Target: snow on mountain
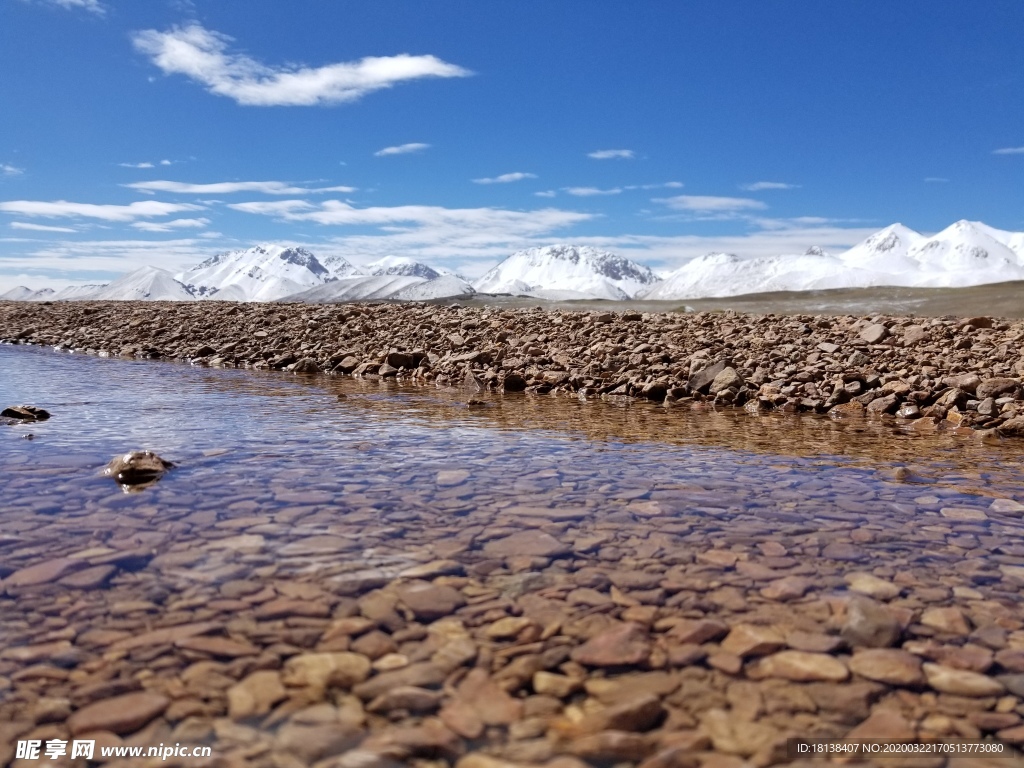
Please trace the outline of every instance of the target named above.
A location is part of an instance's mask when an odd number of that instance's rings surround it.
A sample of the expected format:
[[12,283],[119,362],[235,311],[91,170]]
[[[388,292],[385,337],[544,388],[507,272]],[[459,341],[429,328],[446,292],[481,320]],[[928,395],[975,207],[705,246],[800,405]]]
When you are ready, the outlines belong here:
[[140,300],[163,301],[189,301],[195,298],[188,288],[180,282],[168,271],[153,266],[145,266],[124,275],[89,296],[89,300]]
[[416,261],[409,257],[387,256],[366,266],[365,271],[372,275],[396,275],[420,277],[429,280],[439,277],[442,273],[426,264]]
[[333,278],[339,279],[348,277],[361,276],[365,274],[361,269],[353,265],[343,257],[339,255],[332,255],[323,258],[319,258],[320,263],[325,267]]
[[492,269],[472,285],[480,293],[498,293],[531,294],[535,291],[568,291],[578,298],[630,299],[659,281],[650,269],[623,257],[587,246],[554,245],[516,252]]
[[182,283],[198,298],[206,298],[241,301],[272,301],[324,283],[335,277],[309,250],[269,244],[263,244],[246,249],[217,255],[175,276]]
[[24,286],[16,286],[16,287],[0,295],[0,300],[17,301],[29,301],[36,295],[37,291]]
[[442,276],[432,279],[406,275],[389,275],[385,274],[340,279],[284,298],[287,302],[329,303],[370,300],[425,300],[473,294],[473,288],[463,279],[451,276]]
[[648,299],[672,299],[733,296],[747,293],[889,286],[920,287],[962,287],[1008,281],[1024,280],[1024,233],[1005,232],[977,222],[960,221],[929,238],[900,224],[894,224],[872,235],[844,253],[834,256],[821,252],[745,259],[729,254],[711,254],[694,259],[668,276],[665,281],[642,296]]
[[68,286],[56,292],[52,298],[56,301],[88,300],[97,292],[106,287],[107,284],[85,284],[81,285],[74,285]]

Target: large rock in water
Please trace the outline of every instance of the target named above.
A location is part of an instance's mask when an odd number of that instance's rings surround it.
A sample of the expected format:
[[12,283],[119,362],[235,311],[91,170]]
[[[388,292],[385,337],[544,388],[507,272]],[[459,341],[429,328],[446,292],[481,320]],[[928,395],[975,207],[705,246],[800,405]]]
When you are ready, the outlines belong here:
[[165,460],[152,451],[145,450],[130,452],[114,457],[108,464],[104,470],[104,475],[113,478],[122,485],[134,485],[143,484],[155,481],[168,469],[174,466],[171,462]]
[[32,405],[19,405],[6,408],[0,413],[0,417],[15,419],[21,421],[42,421],[50,418],[50,413],[43,409]]
[[732,367],[732,361],[726,358],[693,373],[688,380],[688,385],[691,391],[696,392],[706,393],[718,375],[727,369]]

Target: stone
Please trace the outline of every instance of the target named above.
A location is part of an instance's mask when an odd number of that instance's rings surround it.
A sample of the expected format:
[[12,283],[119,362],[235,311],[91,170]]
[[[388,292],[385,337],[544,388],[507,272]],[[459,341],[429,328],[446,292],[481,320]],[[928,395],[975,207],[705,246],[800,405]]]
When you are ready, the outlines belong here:
[[320,373],[320,367],[316,360],[312,358],[304,358],[292,364],[291,371],[294,373]]
[[741,721],[722,709],[713,708],[702,714],[700,720],[701,728],[709,737],[715,750],[719,752],[746,757],[769,752],[778,744],[785,741],[785,733],[766,723]]
[[474,712],[485,725],[507,725],[519,719],[522,715],[522,702],[512,698],[490,678],[486,671],[478,667],[469,671],[457,688],[457,694]]
[[731,387],[740,387],[744,383],[742,377],[733,367],[726,367],[715,376],[708,388],[709,394],[715,395]]
[[768,599],[778,601],[791,601],[802,597],[812,588],[812,583],[809,579],[798,576],[788,576],[770,583],[765,587],[761,589],[761,594]]
[[658,725],[665,715],[665,710],[659,697],[651,693],[589,713],[582,720],[572,725],[579,734],[594,733],[610,730],[632,732],[648,731]]
[[821,653],[813,653],[795,650],[785,650],[762,658],[754,664],[748,672],[749,676],[780,678],[797,682],[812,682],[816,681],[833,682],[844,682],[849,676],[849,671],[843,662],[827,654]]
[[777,630],[771,627],[746,624],[738,624],[732,628],[721,644],[722,650],[742,658],[757,656],[764,656],[785,647],[785,639]]
[[572,651],[571,657],[574,661],[588,666],[603,667],[634,666],[646,661],[652,650],[651,640],[646,630],[636,623],[621,623],[596,635]]
[[423,581],[414,581],[401,585],[398,589],[398,594],[401,601],[406,607],[410,609],[418,620],[432,621],[449,615],[466,603],[465,599],[459,591],[451,587]]
[[441,692],[413,686],[399,686],[382,694],[368,704],[366,708],[368,712],[384,714],[397,710],[403,710],[414,713],[422,714],[436,711],[440,706],[443,696]]
[[917,735],[913,726],[896,711],[878,709],[872,713],[869,717],[846,734],[844,738],[848,741],[870,740],[874,741],[896,743],[909,743],[915,740]]
[[291,657],[286,661],[281,673],[280,679],[282,683],[290,687],[310,687],[320,691],[334,687],[350,689],[368,679],[371,669],[371,661],[366,657],[358,653],[339,652],[337,653],[309,653]]
[[850,590],[868,596],[877,600],[890,600],[900,595],[901,589],[890,582],[879,578],[869,573],[859,572],[845,574],[844,578]]
[[564,699],[580,690],[583,686],[581,680],[563,675],[541,670],[535,673],[532,679],[533,690],[538,694],[552,696],[560,699]]
[[51,583],[87,567],[87,563],[79,559],[69,558],[57,558],[15,571],[2,582],[3,586],[8,588],[27,587]]
[[877,323],[869,325],[861,330],[859,335],[862,340],[869,344],[878,344],[889,336],[889,329],[883,324]]
[[446,679],[447,673],[444,669],[430,662],[416,662],[402,668],[381,672],[353,688],[353,693],[365,701],[372,700],[385,693],[395,687],[406,686],[433,688],[440,686]]
[[133,451],[114,457],[105,468],[103,474],[112,478],[122,485],[130,486],[150,483],[158,479],[170,468],[174,466],[171,462],[165,460],[152,451]]
[[991,378],[982,381],[978,384],[975,393],[976,397],[980,400],[998,397],[1014,392],[1020,384],[1019,380],[1008,378]]
[[47,411],[41,408],[30,405],[18,405],[5,408],[0,412],[0,418],[6,418],[15,419],[19,421],[32,422],[44,421],[50,418],[51,414]]
[[967,619],[957,607],[933,607],[925,610],[921,615],[920,623],[944,633],[956,635],[968,635],[972,629]]
[[603,765],[624,762],[638,762],[649,756],[654,750],[655,744],[644,735],[618,731],[606,731],[579,737],[568,744],[567,748],[568,752],[593,764]]
[[120,735],[135,732],[163,713],[170,703],[170,699],[157,693],[140,691],[94,702],[74,712],[67,720],[67,728],[73,736],[98,731],[107,731]]
[[465,482],[470,476],[469,470],[442,470],[437,473],[435,481],[438,486],[445,487],[457,486]]
[[691,391],[705,393],[709,390],[716,377],[732,365],[731,360],[725,359],[708,366],[690,375],[688,379],[688,386]]
[[698,645],[708,642],[717,641],[729,633],[729,627],[723,622],[711,619],[701,619],[699,620],[685,620],[673,626],[667,634],[682,644],[694,644]]
[[899,686],[917,687],[926,683],[920,658],[904,650],[885,648],[859,649],[848,662],[851,672],[873,681]]
[[252,644],[235,641],[228,638],[218,637],[192,636],[175,641],[176,646],[183,649],[207,654],[218,657],[233,658],[259,655],[260,649]]
[[290,722],[279,728],[275,741],[275,750],[302,761],[302,765],[311,765],[319,761],[347,752],[355,747],[361,742],[365,735],[362,729],[352,725],[339,723],[307,724]]
[[846,619],[841,630],[842,637],[853,647],[890,647],[896,644],[902,633],[899,621],[882,605],[867,598],[855,597],[848,602]]
[[571,548],[560,542],[550,534],[537,530],[524,530],[505,537],[489,541],[484,546],[484,553],[493,557],[511,557],[524,555],[538,557],[555,557],[568,554],[572,551]]
[[940,692],[961,696],[977,698],[1002,695],[1005,691],[1005,687],[998,680],[979,673],[949,668],[932,663],[923,663],[923,669],[929,685]]
[[505,617],[488,626],[485,630],[485,634],[488,638],[497,640],[512,639],[516,637],[524,630],[532,626],[536,626],[534,620],[524,617]]
[[287,693],[277,672],[269,670],[261,670],[252,673],[227,690],[228,706],[228,716],[236,721],[267,714],[274,705],[286,698]]

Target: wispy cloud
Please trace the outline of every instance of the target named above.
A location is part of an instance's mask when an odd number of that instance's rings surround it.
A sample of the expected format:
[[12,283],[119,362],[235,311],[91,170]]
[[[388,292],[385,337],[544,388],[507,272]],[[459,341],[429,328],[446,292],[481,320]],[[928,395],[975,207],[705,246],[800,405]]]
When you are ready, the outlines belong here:
[[567,187],[562,190],[571,196],[584,197],[608,195],[616,195],[622,192],[621,188],[602,189],[593,187]]
[[138,169],[151,169],[155,167],[152,162],[140,162],[136,163],[119,163],[119,166],[127,168]]
[[52,218],[91,218],[113,222],[130,222],[138,219],[160,217],[179,212],[201,210],[204,206],[189,204],[176,204],[151,200],[134,202],[127,205],[76,203],[65,201],[33,201],[21,200],[0,202],[0,212],[16,214],[33,217]]
[[141,221],[133,223],[130,226],[142,231],[153,232],[169,232],[182,229],[199,228],[205,228],[211,221],[206,218],[182,218],[163,222],[159,222]]
[[685,187],[683,183],[676,181],[670,181],[668,182],[652,184],[634,185],[627,185],[622,188],[626,190],[648,190],[668,188],[669,189],[676,189]]
[[1019,147],[1010,147],[1000,148],[993,151],[993,154],[1000,155],[1007,155],[1024,154],[1024,145]]
[[66,227],[43,225],[25,222],[15,221],[8,224],[12,229],[32,231],[47,232],[74,233],[77,229]]
[[319,67],[303,67],[291,65],[273,66],[264,64],[244,54],[228,51],[232,38],[195,23],[184,27],[174,27],[170,31],[144,30],[133,34],[133,42],[137,50],[147,55],[166,74],[181,74],[203,85],[209,93],[230,98],[242,106],[301,106],[332,105],[355,101],[367,94],[406,81],[429,77],[447,78],[469,76],[471,71],[429,55],[402,54],[386,57],[369,57],[356,61],[331,64]]
[[349,193],[356,191],[356,188],[347,186],[336,186],[313,188],[298,186],[286,182],[275,181],[220,182],[199,184],[162,180],[156,180],[124,184],[123,186],[145,193],[164,192],[178,194],[230,194],[242,192],[253,192],[272,195],[340,192]]
[[766,204],[758,200],[746,198],[715,196],[702,196],[680,195],[675,197],[654,199],[654,202],[661,203],[674,210],[701,213],[729,213],[747,210],[761,210],[767,208]]
[[942,177],[926,177],[923,182],[930,183],[948,183],[950,179]]
[[557,194],[555,190],[546,190],[540,191],[534,193],[535,196],[545,198],[554,198]]
[[24,169],[8,164],[0,163],[0,175],[11,176],[20,175],[24,173]]
[[588,157],[599,160],[614,159],[633,159],[636,153],[630,149],[606,149],[604,150],[599,150],[589,153]]
[[533,179],[537,178],[536,174],[523,172],[512,172],[489,178],[479,178],[471,180],[477,184],[489,184],[510,183],[528,179]]
[[407,154],[419,152],[428,149],[431,145],[427,143],[408,143],[400,145],[386,147],[374,153],[374,156],[380,157]]
[[801,185],[779,182],[763,181],[759,181],[749,184],[741,185],[740,188],[746,191],[754,192],[768,190],[787,190],[799,188]]
[[84,10],[99,15],[105,14],[105,7],[97,0],[42,0],[48,4],[71,10]]

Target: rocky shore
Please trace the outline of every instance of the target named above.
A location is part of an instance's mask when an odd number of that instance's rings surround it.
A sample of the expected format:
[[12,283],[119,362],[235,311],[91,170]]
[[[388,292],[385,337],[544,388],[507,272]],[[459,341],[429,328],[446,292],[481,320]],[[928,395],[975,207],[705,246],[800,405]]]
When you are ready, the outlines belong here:
[[183,360],[197,365],[404,378],[419,382],[512,392],[611,398],[641,398],[678,406],[702,402],[761,411],[826,413],[837,418],[864,416],[889,420],[920,432],[946,429],[1004,436],[1024,436],[1024,322],[985,317],[953,318],[746,315],[734,313],[642,313],[493,308],[413,304],[340,305],[108,302],[27,303],[0,302],[0,340],[45,345],[106,355]]

